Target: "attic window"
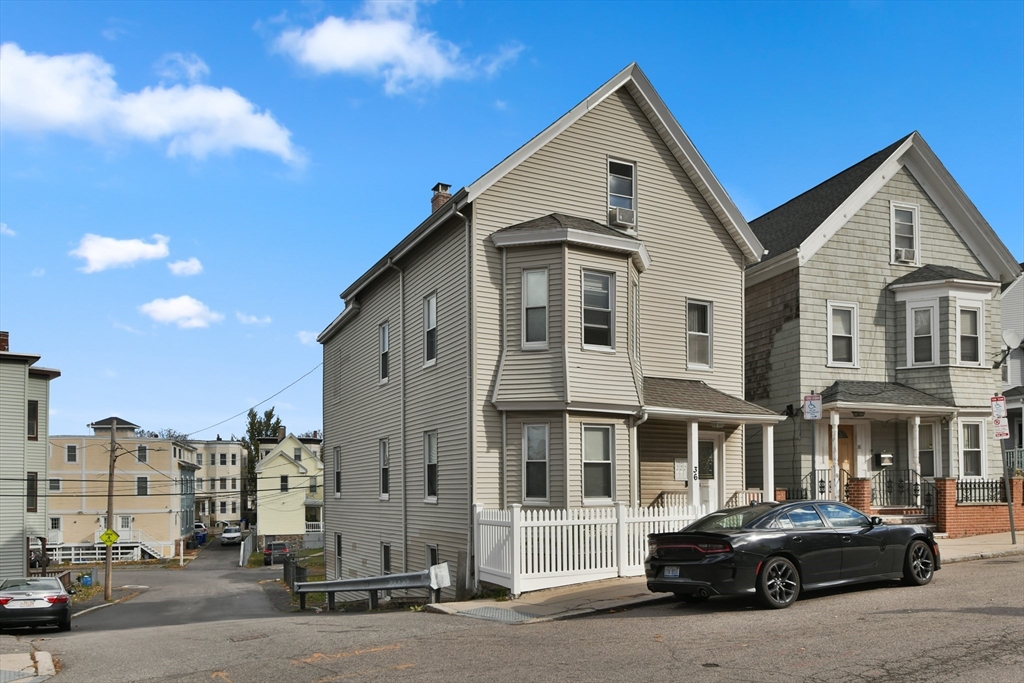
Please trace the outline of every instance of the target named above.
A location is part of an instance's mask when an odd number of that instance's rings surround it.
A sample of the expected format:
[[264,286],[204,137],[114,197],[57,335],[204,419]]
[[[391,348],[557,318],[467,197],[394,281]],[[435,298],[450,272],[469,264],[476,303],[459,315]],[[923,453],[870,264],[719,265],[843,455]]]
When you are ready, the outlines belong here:
[[608,164],[608,193],[609,223],[616,227],[629,230],[634,229],[636,224],[636,168],[634,163],[617,161],[609,159]]
[[920,244],[919,207],[916,205],[891,202],[891,262],[895,264],[920,265]]

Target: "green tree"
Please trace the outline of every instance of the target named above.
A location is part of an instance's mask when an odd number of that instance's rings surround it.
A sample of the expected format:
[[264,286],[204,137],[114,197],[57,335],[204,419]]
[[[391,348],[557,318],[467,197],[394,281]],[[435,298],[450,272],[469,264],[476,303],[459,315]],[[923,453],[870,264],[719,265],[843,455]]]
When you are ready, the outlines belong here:
[[256,468],[260,455],[260,447],[259,438],[264,437],[276,437],[281,424],[281,419],[275,415],[275,408],[271,407],[260,416],[254,409],[250,409],[247,415],[247,422],[245,435],[241,441],[248,453],[246,460],[245,474],[242,479],[243,487],[243,499],[248,510],[255,510],[258,491],[258,484]]

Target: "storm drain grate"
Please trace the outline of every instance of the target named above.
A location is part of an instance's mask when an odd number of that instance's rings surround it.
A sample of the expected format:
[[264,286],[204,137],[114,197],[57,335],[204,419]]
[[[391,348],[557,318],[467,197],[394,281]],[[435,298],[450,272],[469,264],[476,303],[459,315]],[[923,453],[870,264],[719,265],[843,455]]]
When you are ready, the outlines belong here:
[[517,623],[540,617],[538,615],[504,608],[486,607],[482,607],[469,610],[460,611],[459,614],[471,617],[507,623]]

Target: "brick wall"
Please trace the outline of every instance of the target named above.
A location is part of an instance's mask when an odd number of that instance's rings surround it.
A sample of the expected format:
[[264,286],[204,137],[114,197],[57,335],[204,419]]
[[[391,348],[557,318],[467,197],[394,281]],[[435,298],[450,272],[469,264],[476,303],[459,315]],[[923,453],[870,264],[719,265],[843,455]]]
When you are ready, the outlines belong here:
[[[1010,530],[1008,508],[1006,502],[989,504],[970,503],[956,504],[956,478],[936,478],[935,483],[937,493],[936,524],[938,531],[947,533],[950,538],[1005,532]],[[1024,526],[1024,478],[1014,477],[1011,481],[1011,498],[1013,502],[1015,525],[1019,528]]]
[[853,507],[863,512],[869,516],[873,514],[871,507],[871,481],[867,478],[851,478],[849,481],[849,496],[848,503]]

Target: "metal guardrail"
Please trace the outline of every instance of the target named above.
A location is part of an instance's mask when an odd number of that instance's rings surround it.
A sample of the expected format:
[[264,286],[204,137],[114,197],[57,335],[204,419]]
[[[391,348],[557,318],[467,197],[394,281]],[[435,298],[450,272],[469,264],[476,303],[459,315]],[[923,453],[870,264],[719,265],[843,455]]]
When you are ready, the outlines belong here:
[[451,585],[450,575],[447,563],[442,563],[420,572],[416,572],[350,579],[312,582],[295,581],[293,590],[300,597],[300,611],[305,609],[305,594],[322,592],[327,594],[329,609],[333,611],[335,604],[335,594],[339,592],[361,592],[365,591],[369,593],[369,611],[378,607],[378,592],[384,590],[401,590],[423,588],[430,588],[429,596],[430,602],[438,602],[440,598],[440,589]]

